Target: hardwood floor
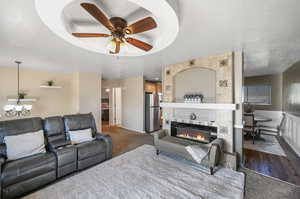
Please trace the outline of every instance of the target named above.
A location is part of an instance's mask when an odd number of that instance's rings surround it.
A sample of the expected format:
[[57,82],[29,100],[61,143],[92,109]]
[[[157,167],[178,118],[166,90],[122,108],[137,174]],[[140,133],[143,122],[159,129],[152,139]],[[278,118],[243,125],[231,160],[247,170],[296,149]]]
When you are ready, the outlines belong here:
[[300,159],[290,147],[285,142],[282,138],[278,138],[279,142],[285,152],[287,157],[270,154],[252,150],[244,149],[245,161],[244,165],[245,167],[266,175],[274,177],[287,182],[294,183],[292,184],[300,185]]
[[121,128],[114,126],[109,126],[104,124],[104,126],[102,123],[102,131],[103,133],[111,135],[113,144],[113,157],[134,149],[144,144],[153,145],[153,136],[149,134],[143,133],[138,133]]

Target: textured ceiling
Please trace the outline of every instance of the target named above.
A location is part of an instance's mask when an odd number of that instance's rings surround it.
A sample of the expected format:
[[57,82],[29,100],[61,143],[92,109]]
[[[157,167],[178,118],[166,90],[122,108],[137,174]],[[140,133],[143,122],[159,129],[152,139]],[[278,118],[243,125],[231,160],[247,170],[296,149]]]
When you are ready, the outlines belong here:
[[[247,75],[258,75],[278,73],[283,71],[294,63],[300,60],[300,10],[300,0],[228,0],[224,1],[216,0],[195,0],[175,1],[178,5],[178,15],[180,23],[180,28],[178,36],[174,43],[160,52],[140,57],[114,57],[92,52],[73,46],[50,31],[42,22],[36,12],[34,0],[1,0],[0,15],[0,66],[16,66],[13,62],[16,58],[25,62],[21,67],[63,72],[88,71],[102,71],[105,78],[120,78],[135,75],[145,75],[148,79],[152,79],[160,75],[162,66],[196,58],[237,50],[243,50],[245,54],[245,71]],[[133,6],[120,6],[112,11],[117,13],[121,12],[127,16],[139,11]]]

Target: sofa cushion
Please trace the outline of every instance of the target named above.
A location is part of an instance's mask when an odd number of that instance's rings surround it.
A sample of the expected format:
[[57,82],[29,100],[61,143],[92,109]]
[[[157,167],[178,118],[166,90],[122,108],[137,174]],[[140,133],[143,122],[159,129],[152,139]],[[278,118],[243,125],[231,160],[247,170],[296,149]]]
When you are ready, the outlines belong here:
[[72,143],[73,144],[77,144],[89,141],[91,141],[95,138],[92,137],[92,131],[90,127],[89,129],[79,130],[74,131],[70,131],[68,132],[70,139]]
[[21,135],[5,136],[4,138],[4,142],[6,145],[6,149],[7,159],[10,160],[14,160],[25,157],[33,155],[40,153],[46,153],[44,139],[44,135],[42,130],[39,131],[30,133],[20,134]]
[[105,153],[106,151],[106,143],[102,140],[95,140],[93,141],[87,142],[78,144],[76,145],[78,153],[78,160],[82,160],[87,158],[90,157],[97,155],[101,153]]
[[59,116],[55,117],[49,117],[44,119],[43,122],[44,127],[44,131],[47,136],[47,137],[52,136],[64,134],[64,125],[63,118]]
[[66,131],[66,132],[75,130],[79,130],[91,128],[94,137],[97,131],[96,124],[93,116],[90,112],[89,114],[82,114],[70,115],[66,115],[63,117],[65,125]]
[[56,169],[56,159],[54,154],[52,153],[48,153],[44,154],[40,154],[25,158],[5,163],[2,168],[2,176],[1,174],[2,186],[4,187],[35,177]]
[[41,118],[29,118],[25,119],[12,120],[4,121],[0,121],[0,143],[3,143],[3,140],[5,136],[13,135],[17,135],[26,133],[31,132],[35,132],[43,129],[42,121]]

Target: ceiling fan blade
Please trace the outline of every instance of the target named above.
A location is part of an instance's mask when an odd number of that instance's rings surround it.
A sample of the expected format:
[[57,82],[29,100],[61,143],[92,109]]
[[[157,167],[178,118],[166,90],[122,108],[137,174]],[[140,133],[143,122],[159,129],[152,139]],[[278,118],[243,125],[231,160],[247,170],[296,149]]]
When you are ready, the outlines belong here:
[[78,37],[109,37],[110,35],[109,34],[95,33],[72,33],[73,36]]
[[153,29],[157,27],[157,25],[155,21],[152,17],[149,17],[145,18],[136,22],[133,24],[125,28],[125,33],[128,34],[134,34],[144,32]]
[[115,42],[116,46],[114,53],[113,51],[110,51],[110,54],[118,54],[120,51],[120,47],[121,43],[118,41]]
[[113,30],[114,28],[113,24],[110,21],[106,16],[96,5],[89,3],[81,3],[80,5],[91,15],[98,21],[103,25],[110,30]]
[[125,41],[136,47],[141,49],[145,51],[148,51],[152,49],[154,47],[146,43],[136,39],[132,38],[129,37],[129,38],[124,39],[127,40]]

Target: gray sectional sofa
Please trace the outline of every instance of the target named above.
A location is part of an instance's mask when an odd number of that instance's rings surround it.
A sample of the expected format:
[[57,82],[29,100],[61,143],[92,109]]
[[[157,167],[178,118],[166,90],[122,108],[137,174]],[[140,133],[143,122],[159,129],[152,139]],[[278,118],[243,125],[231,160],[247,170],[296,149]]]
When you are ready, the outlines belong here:
[[[78,114],[76,115],[71,115],[52,117],[42,119],[37,117],[33,118],[5,121],[0,122],[0,173],[1,177],[0,182],[0,198],[5,199],[16,198],[33,191],[50,183],[66,175],[86,168],[112,158],[112,141],[110,136],[105,134],[97,133],[95,121],[92,114]],[[11,135],[18,135],[30,132],[35,132],[43,129],[45,137],[45,141],[47,152],[11,161],[7,161],[6,156],[6,146],[4,143],[4,137]],[[71,144],[67,132],[70,130],[79,130],[91,128],[94,140],[74,145]]]

